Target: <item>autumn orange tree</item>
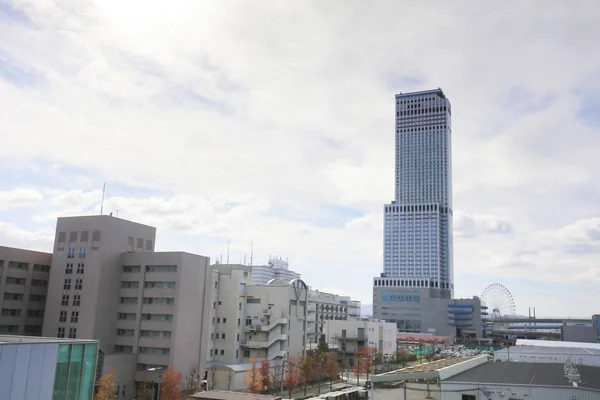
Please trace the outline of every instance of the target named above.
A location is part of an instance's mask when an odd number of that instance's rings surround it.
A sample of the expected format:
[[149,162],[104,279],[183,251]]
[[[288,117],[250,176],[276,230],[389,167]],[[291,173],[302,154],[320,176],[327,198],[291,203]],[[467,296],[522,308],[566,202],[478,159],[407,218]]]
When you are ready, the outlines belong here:
[[332,387],[333,381],[339,377],[339,366],[336,359],[334,354],[330,352],[326,355],[324,366],[324,370],[326,374],[330,381],[330,391],[332,391]]
[[261,393],[263,389],[261,377],[259,367],[257,366],[257,362],[255,358],[251,358],[250,361],[251,365],[246,374],[245,381],[245,389],[247,393],[257,394]]
[[262,387],[262,391],[266,391],[270,388],[271,384],[271,380],[270,371],[271,368],[270,363],[268,359],[265,359],[261,361],[259,369],[259,373]]
[[109,372],[100,377],[97,383],[97,392],[95,398],[97,400],[116,400],[116,393],[115,372]]
[[355,367],[358,371],[358,374],[362,373],[366,373],[368,381],[370,371],[372,371],[374,363],[374,359],[377,354],[377,349],[373,347],[364,346],[366,347],[360,347],[356,356],[357,362]]
[[307,394],[307,385],[313,378],[315,370],[315,363],[312,357],[308,354],[300,361],[299,370],[300,376],[304,386],[304,396],[308,395]]
[[160,393],[160,398],[163,400],[180,400],[181,396],[181,387],[183,378],[181,372],[179,371],[171,365],[168,365],[166,370],[162,374],[161,378]]
[[284,385],[289,392],[289,398],[292,399],[292,392],[299,384],[301,379],[299,370],[298,363],[299,362],[297,358],[292,356],[293,357],[289,357],[285,365],[285,370]]

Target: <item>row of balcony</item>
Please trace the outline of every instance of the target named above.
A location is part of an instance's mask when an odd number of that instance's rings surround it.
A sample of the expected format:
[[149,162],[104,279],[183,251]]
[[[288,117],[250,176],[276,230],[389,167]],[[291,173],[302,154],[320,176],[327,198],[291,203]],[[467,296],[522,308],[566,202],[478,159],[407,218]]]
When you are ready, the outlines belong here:
[[286,318],[278,318],[271,322],[270,324],[266,325],[257,324],[249,325],[245,327],[245,331],[249,332],[252,331],[258,332],[259,331],[263,331],[267,332],[270,331],[278,325],[287,325],[288,323],[288,319]]
[[268,349],[270,346],[279,341],[287,341],[287,334],[278,334],[280,335],[275,335],[268,340],[267,341],[245,340],[241,342],[240,346],[244,348],[253,349]]

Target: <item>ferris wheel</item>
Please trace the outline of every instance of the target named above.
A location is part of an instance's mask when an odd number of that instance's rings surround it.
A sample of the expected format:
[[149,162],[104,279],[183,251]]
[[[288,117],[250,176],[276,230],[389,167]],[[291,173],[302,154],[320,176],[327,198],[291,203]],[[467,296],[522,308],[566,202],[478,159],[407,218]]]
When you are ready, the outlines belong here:
[[516,306],[512,294],[505,286],[498,283],[493,283],[485,288],[481,296],[482,304],[488,307],[488,311],[491,319],[496,319],[502,317],[513,317],[516,313]]

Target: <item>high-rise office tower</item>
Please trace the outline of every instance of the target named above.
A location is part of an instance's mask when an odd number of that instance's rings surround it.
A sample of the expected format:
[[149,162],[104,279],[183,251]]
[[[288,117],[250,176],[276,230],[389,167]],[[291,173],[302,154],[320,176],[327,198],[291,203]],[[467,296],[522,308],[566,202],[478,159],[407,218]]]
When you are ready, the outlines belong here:
[[426,287],[443,289],[451,294],[453,289],[452,242],[452,193],[451,170],[451,105],[441,89],[396,95],[395,200],[385,206],[384,235],[384,273],[389,277],[401,278],[401,285],[411,287]]
[[453,276],[451,148],[451,105],[441,89],[400,94],[395,95],[396,122],[395,127],[395,199],[384,207],[384,266],[382,276],[374,279],[374,315],[389,320],[389,315],[383,315],[381,298],[378,294],[377,287],[398,288],[410,288],[415,295],[393,295],[399,299],[444,298],[452,298],[454,289]]

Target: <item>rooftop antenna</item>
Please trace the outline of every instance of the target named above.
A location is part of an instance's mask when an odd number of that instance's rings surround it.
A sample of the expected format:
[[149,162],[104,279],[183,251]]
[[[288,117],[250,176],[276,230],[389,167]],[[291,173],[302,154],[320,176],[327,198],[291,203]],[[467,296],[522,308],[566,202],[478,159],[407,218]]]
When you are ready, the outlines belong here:
[[246,254],[244,254],[244,258],[243,265],[246,265]]
[[119,214],[119,210],[117,208],[116,212],[116,216],[117,218]]
[[100,215],[103,215],[103,210],[105,194],[105,189],[106,185],[104,182],[103,187],[102,195],[101,208]]
[[229,266],[229,262],[230,248],[230,238],[228,238],[227,251],[227,263]]
[[251,245],[250,262],[250,266],[254,265],[253,264],[253,238],[251,241]]

